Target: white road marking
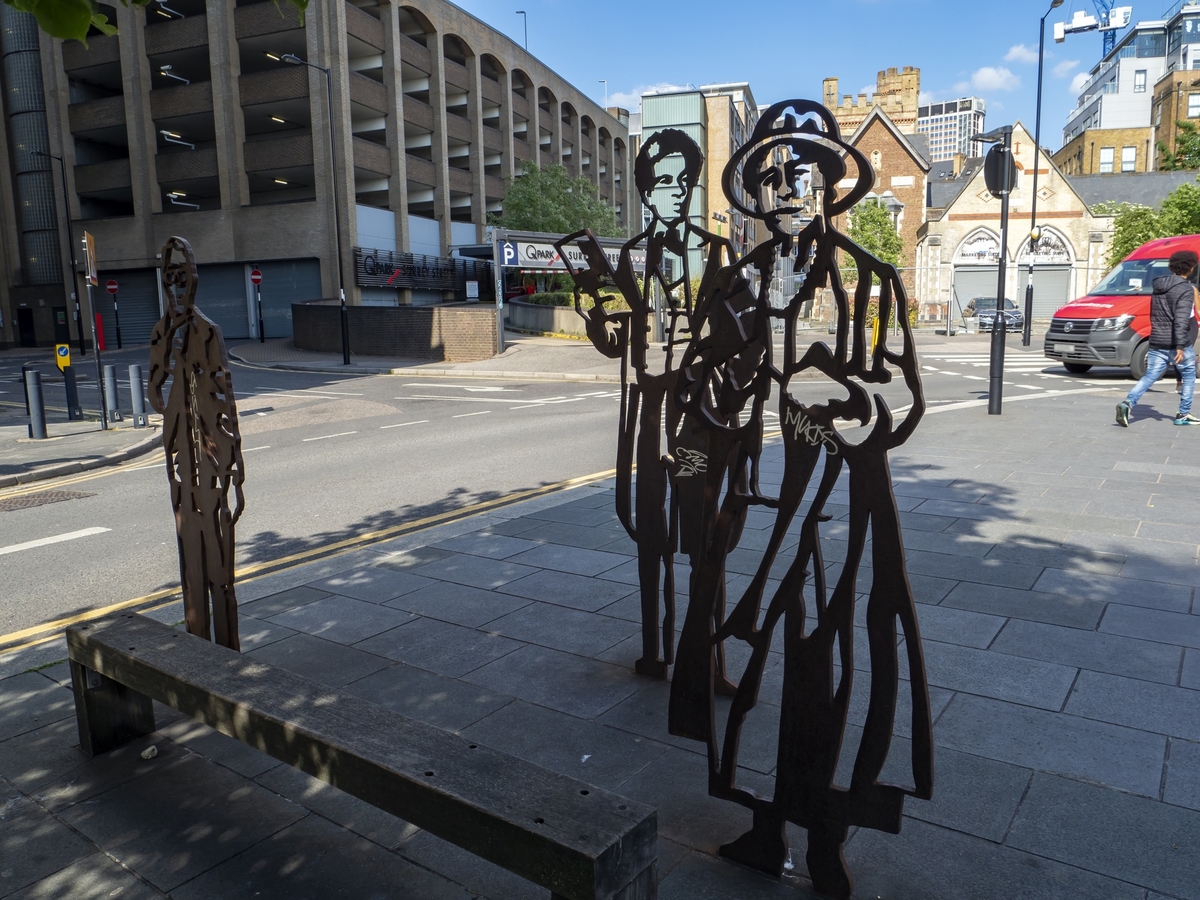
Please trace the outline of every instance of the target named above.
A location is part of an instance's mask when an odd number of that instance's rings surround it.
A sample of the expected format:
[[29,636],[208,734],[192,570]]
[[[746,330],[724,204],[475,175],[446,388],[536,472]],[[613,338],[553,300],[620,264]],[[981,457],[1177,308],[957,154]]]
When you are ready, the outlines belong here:
[[107,532],[112,529],[101,527],[92,527],[80,530],[4,547],[0,547],[0,555],[4,555],[90,536]]
[[243,454],[263,450],[270,449],[270,445],[265,445],[246,449],[242,450]]
[[488,403],[501,401],[504,398],[469,398],[445,396],[417,396],[409,396],[393,397],[394,400],[410,401],[415,400],[428,400],[454,402],[465,402]]
[[342,436],[346,436],[358,433],[357,431],[350,431],[346,432],[315,437],[306,439],[302,439],[302,442],[309,442],[323,440]]
[[380,430],[402,427],[419,424],[427,424],[429,420],[419,420],[410,422],[398,423],[384,426],[380,426]]
[[492,410],[485,410],[476,412],[452,416],[452,418],[458,418],[474,416],[485,414],[489,414]]
[[407,383],[401,386],[412,387],[435,388],[451,388],[462,389],[473,392],[483,392],[487,393],[502,392],[522,392],[522,389],[509,388],[494,386],[480,386],[457,384],[449,384]]
[[966,379],[975,380],[987,380],[987,378],[983,376],[973,375],[963,375],[962,377]]

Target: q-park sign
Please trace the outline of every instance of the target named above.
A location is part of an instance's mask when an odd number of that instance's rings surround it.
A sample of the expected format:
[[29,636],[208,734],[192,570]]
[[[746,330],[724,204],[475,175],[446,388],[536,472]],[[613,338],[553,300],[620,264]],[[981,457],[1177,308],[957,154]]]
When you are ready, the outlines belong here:
[[255,269],[250,272],[250,278],[251,282],[255,285],[259,285],[262,281],[262,274],[260,270]]
[[[567,267],[553,243],[562,235],[538,235],[531,237],[523,237],[509,233],[501,237],[497,246],[500,267],[530,270],[559,270],[566,271]],[[619,265],[623,241],[600,238],[600,244],[611,265],[615,268]],[[587,261],[577,247],[571,246],[566,249],[573,268],[587,268]],[[644,249],[638,248],[629,255],[635,271],[644,273],[646,257]]]
[[106,283],[106,288],[107,292],[113,295],[117,294],[118,290],[118,282],[114,279],[109,279]]

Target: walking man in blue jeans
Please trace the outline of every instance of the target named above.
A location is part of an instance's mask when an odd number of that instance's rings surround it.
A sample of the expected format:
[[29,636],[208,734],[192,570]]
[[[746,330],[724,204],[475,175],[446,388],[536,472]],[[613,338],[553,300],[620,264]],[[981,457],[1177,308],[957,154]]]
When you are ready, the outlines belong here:
[[1200,419],[1191,414],[1196,370],[1195,344],[1197,337],[1197,324],[1193,311],[1197,292],[1188,279],[1200,260],[1195,252],[1183,250],[1172,254],[1168,262],[1170,273],[1154,278],[1150,310],[1151,326],[1146,374],[1116,407],[1116,423],[1124,427],[1129,425],[1132,408],[1144,394],[1162,375],[1168,365],[1174,363],[1183,379],[1179,409],[1173,423],[1179,426],[1200,425]]

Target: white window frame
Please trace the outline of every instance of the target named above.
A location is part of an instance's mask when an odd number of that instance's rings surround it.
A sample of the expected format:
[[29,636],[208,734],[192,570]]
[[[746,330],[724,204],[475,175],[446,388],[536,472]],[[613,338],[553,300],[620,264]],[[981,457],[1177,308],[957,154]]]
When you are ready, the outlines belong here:
[[1134,74],[1134,79],[1133,92],[1138,93],[1145,92],[1147,83],[1147,70],[1136,70]]
[[1123,146],[1121,158],[1121,172],[1136,172],[1136,158],[1137,150],[1136,146]]
[[1099,157],[1099,168],[1098,170],[1100,174],[1106,174],[1113,173],[1114,167],[1115,147],[1101,147]]
[[1200,93],[1189,93],[1187,103],[1187,118],[1193,118],[1200,117]]

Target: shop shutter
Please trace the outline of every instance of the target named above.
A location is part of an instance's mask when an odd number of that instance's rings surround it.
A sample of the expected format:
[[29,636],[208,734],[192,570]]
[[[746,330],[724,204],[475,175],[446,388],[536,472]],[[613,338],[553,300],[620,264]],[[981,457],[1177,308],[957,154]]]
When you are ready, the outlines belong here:
[[965,309],[973,297],[988,297],[995,298],[998,278],[998,266],[957,266],[954,270],[953,281],[956,304],[952,304],[952,314],[957,319],[960,315],[960,308]]
[[267,339],[293,336],[291,303],[322,298],[320,264],[318,259],[299,259],[264,262],[257,265],[262,274],[261,293],[265,335]]
[[[1070,265],[1058,266],[1043,266],[1039,265],[1035,268],[1034,279],[1033,318],[1052,318],[1054,312],[1071,300],[1071,269]],[[1018,296],[1012,298],[1023,311],[1026,286],[1028,282],[1028,267],[1021,267],[1019,271],[1019,283]]]
[[[120,321],[122,347],[144,346],[149,344],[152,331],[161,316],[159,305],[158,273],[156,269],[137,269],[133,270],[102,270],[98,272],[99,286],[91,289],[96,311],[102,318],[105,349],[117,350],[116,319],[114,312],[114,297],[107,292],[105,285],[110,278],[118,281],[118,293],[115,299]],[[87,331],[90,338],[90,327]]]
[[220,327],[225,341],[246,339],[251,336],[246,291],[245,266],[237,264],[202,265],[198,267],[199,285],[196,296],[196,307],[207,317]]

